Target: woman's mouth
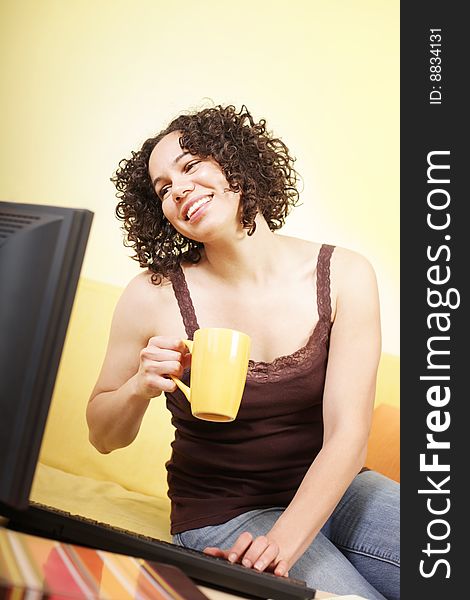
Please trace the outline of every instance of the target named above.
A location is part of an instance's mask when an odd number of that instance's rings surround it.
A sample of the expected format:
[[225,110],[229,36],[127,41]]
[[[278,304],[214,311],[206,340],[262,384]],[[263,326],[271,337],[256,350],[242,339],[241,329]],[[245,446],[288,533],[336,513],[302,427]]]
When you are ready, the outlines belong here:
[[206,204],[212,200],[212,195],[207,195],[193,203],[189,208],[186,214],[186,220],[190,220],[201,207]]

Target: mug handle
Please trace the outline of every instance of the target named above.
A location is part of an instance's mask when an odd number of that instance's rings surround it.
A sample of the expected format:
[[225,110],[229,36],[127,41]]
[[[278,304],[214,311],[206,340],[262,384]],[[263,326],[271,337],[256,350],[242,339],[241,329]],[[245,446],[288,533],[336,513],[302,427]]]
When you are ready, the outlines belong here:
[[[190,402],[190,387],[185,384],[178,378],[174,376],[170,375],[170,378],[175,382],[177,386],[183,393],[189,402]],[[187,347],[188,348],[190,353],[192,353],[193,349],[193,344],[195,343],[191,340],[183,340],[183,342]]]

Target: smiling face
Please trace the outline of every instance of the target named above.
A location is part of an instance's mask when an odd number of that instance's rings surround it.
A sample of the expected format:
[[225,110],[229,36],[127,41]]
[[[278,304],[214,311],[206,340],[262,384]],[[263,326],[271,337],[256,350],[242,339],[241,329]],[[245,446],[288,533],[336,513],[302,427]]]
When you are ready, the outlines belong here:
[[158,142],[152,152],[149,161],[149,173],[156,193],[162,204],[162,209],[165,216],[175,229],[186,237],[203,243],[209,241],[229,228],[241,228],[238,214],[240,194],[230,190],[227,180],[219,164],[212,157],[202,158],[181,149],[179,142],[181,134],[178,130],[167,135]]

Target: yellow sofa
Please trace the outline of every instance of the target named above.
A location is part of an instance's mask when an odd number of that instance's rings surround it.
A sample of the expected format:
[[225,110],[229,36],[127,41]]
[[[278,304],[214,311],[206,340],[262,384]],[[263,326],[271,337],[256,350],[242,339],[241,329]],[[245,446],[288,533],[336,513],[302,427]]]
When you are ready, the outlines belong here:
[[[36,502],[161,539],[170,540],[169,527],[169,501],[167,496],[165,462],[169,459],[173,430],[163,398],[152,400],[137,438],[131,446],[106,455],[99,454],[89,443],[85,414],[86,403],[97,377],[105,351],[112,314],[122,289],[82,278],[76,297],[33,485],[32,498]],[[379,369],[377,401],[367,465],[399,480],[398,410],[398,357],[383,355]],[[386,439],[382,437],[383,430],[387,430]]]

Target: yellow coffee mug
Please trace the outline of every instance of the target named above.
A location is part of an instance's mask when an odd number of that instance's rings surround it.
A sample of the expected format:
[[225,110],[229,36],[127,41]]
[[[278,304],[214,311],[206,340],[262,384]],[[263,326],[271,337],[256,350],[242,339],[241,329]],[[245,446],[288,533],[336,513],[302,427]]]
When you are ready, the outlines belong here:
[[171,377],[190,403],[192,414],[196,417],[203,420],[221,422],[233,421],[237,415],[246,381],[251,341],[247,334],[231,329],[209,327],[196,330],[193,341],[188,340],[184,341],[191,353],[191,364],[190,387],[186,385],[177,378]]

